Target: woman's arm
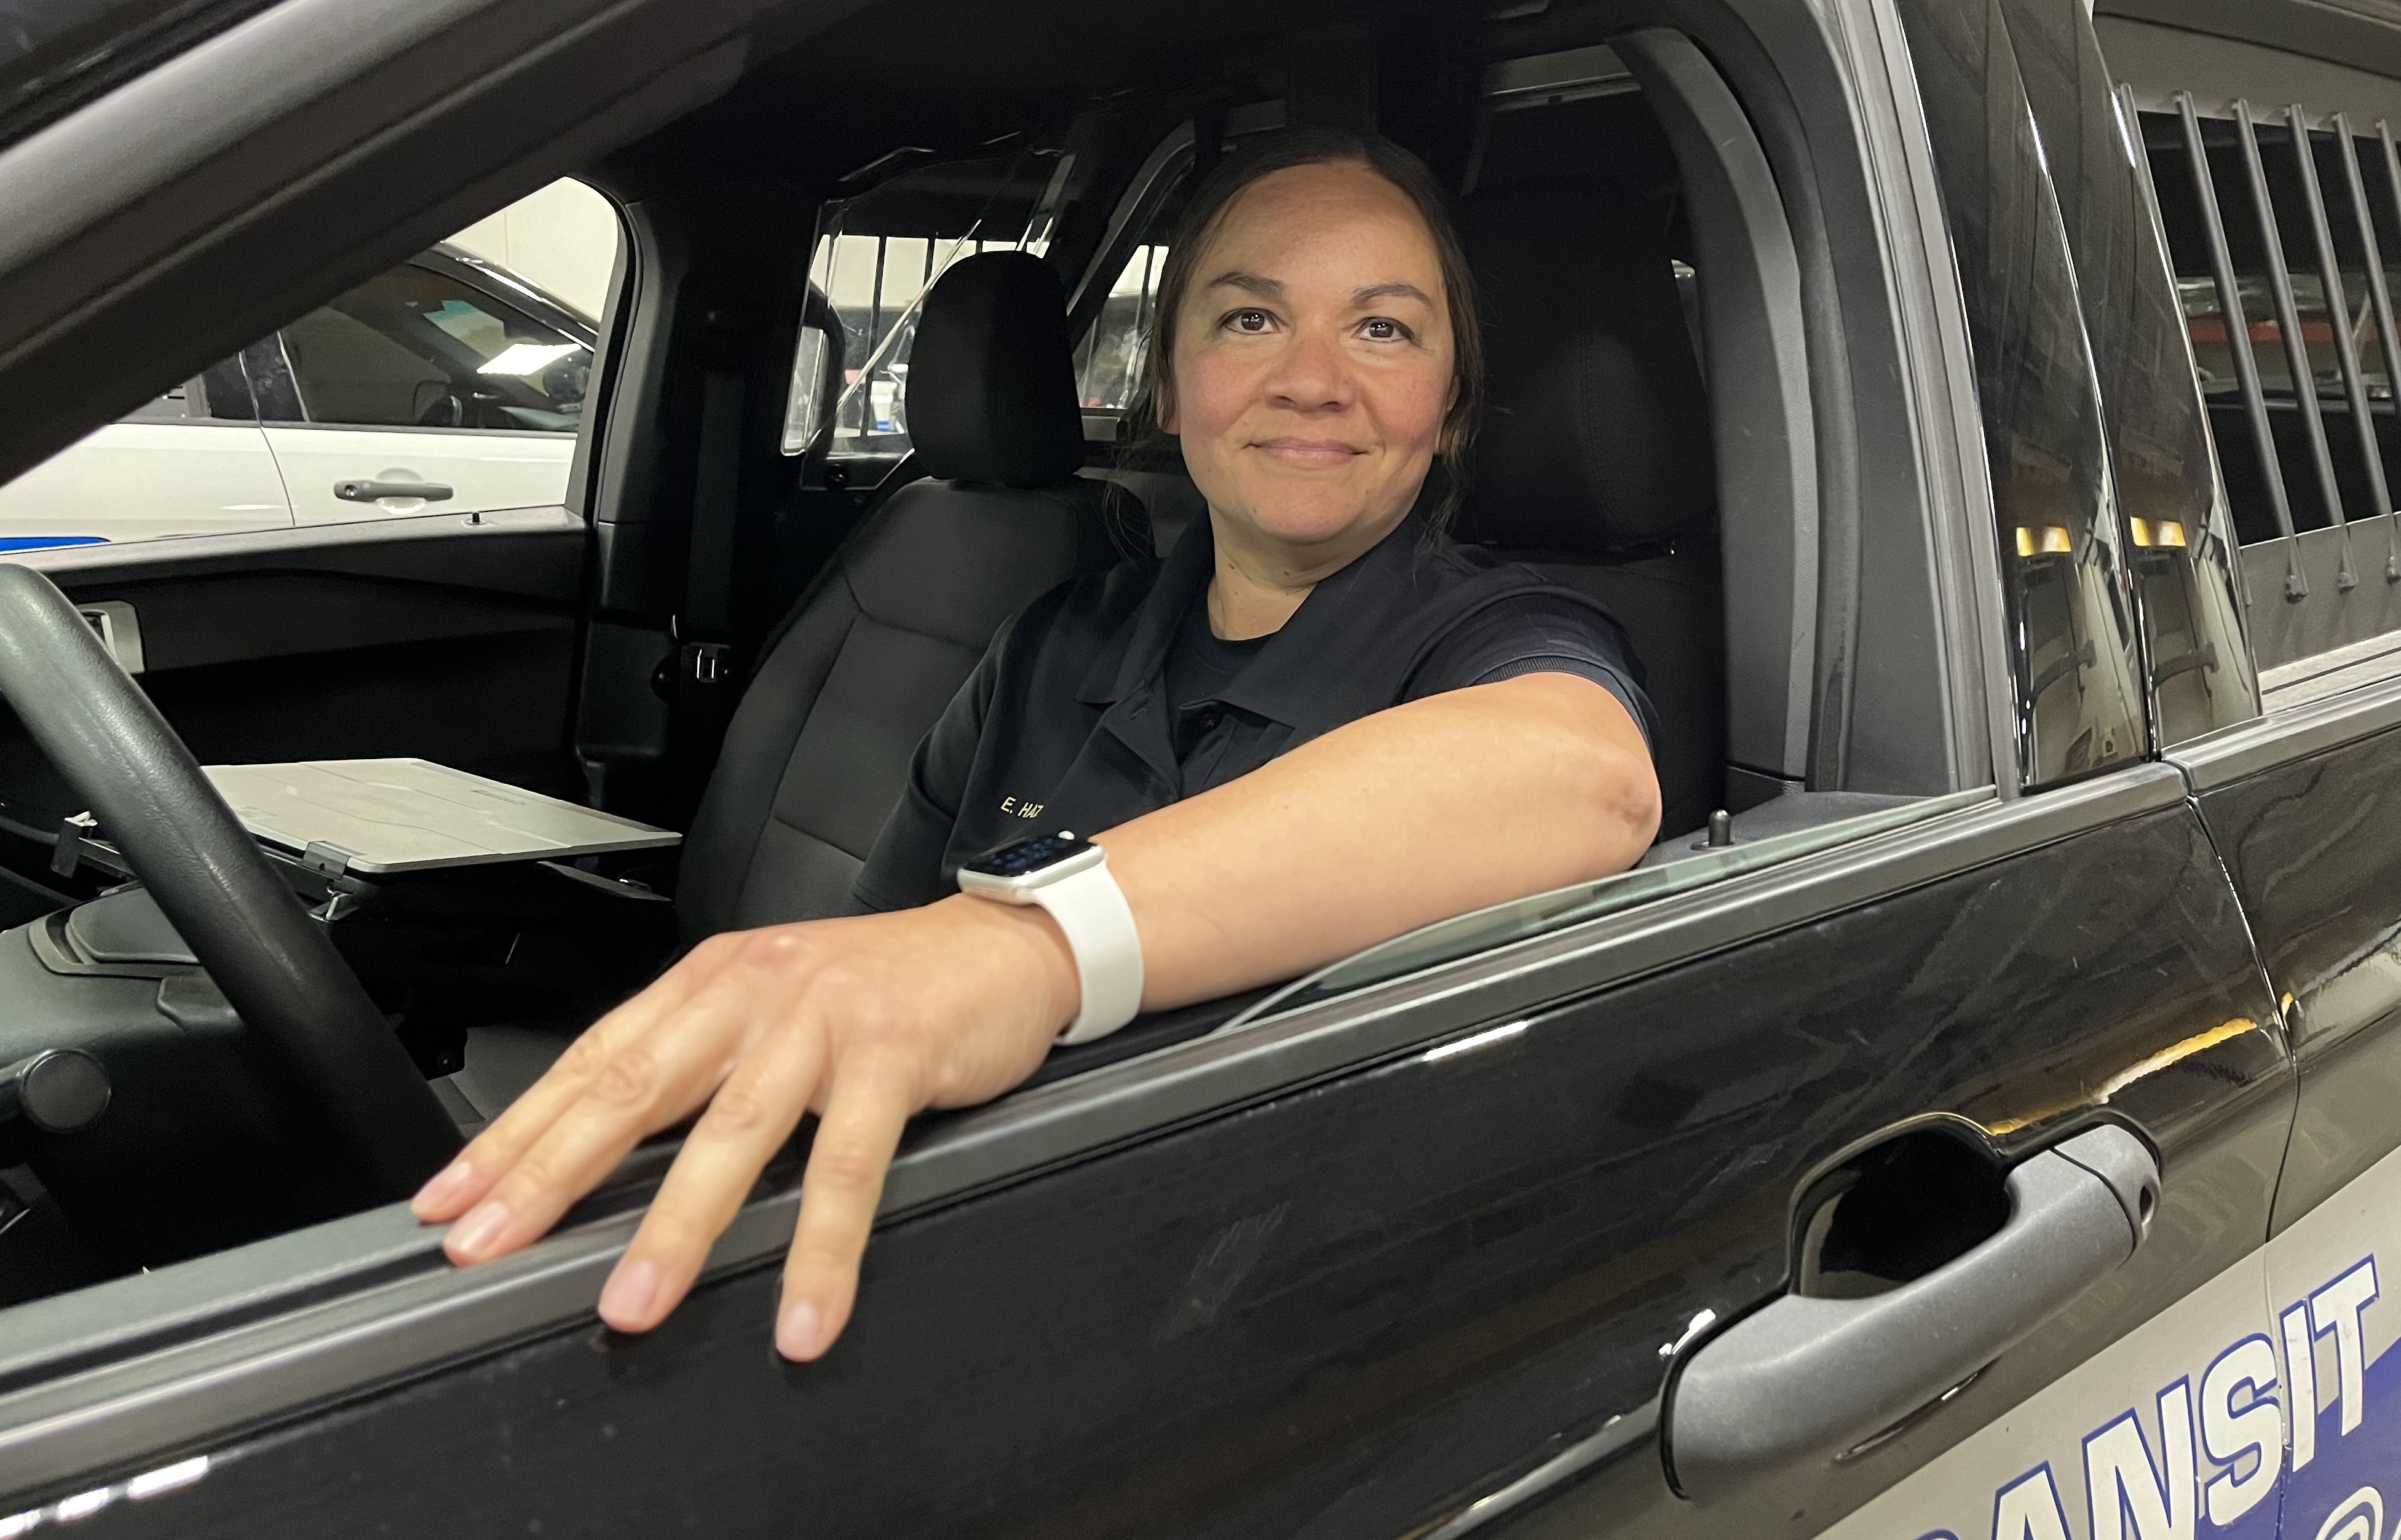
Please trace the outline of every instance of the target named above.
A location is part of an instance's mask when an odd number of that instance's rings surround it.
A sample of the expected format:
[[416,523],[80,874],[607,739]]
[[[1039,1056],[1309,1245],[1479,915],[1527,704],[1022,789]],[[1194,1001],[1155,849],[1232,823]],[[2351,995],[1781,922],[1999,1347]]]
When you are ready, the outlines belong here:
[[1302,973],[1430,922],[1626,869],[1647,848],[1658,824],[1658,791],[1644,740],[1624,706],[1596,683],[1549,672],[1428,697],[1352,722],[1229,783],[1098,835],[1144,938],[1146,1010],[1167,1009]]
[[[918,910],[721,935],[704,943],[636,998],[606,1016],[418,1197],[420,1218],[459,1220],[446,1244],[460,1262],[486,1260],[532,1242],[642,1139],[706,1107],[601,1299],[601,1314],[619,1330],[648,1330],[679,1301],[762,1168],[810,1109],[819,1113],[775,1337],[787,1357],[817,1357],[846,1322],[885,1172],[908,1118],[925,1107],[967,1106],[995,1096],[1030,1075],[1078,1006],[1077,971],[1063,935],[1042,911],[955,895]],[[1297,974],[1434,920],[1625,869],[1647,847],[1658,821],[1658,791],[1640,731],[1612,694],[1579,677],[1544,673],[1433,696],[1346,725],[1237,780],[1099,835],[1144,940],[1146,1009],[1171,1008]]]

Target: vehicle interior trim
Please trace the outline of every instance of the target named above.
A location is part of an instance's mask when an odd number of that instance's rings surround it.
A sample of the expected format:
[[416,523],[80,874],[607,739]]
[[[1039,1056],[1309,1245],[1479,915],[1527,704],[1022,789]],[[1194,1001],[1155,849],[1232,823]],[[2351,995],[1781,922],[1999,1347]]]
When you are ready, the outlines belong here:
[[144,579],[192,576],[218,570],[254,571],[262,557],[309,567],[338,566],[345,552],[411,542],[501,539],[532,533],[583,531],[584,522],[569,509],[554,506],[372,518],[348,523],[173,537],[144,542],[55,547],[9,555],[7,560],[44,571],[63,587],[121,575]]
[[1798,254],[1771,169],[1736,95],[1690,36],[1674,29],[1648,28],[1620,36],[1610,62],[1638,81],[1668,138],[1691,206],[1697,261],[1713,281],[1701,288],[1702,321],[1720,491],[1720,530],[1727,629],[1728,760],[1798,785],[1807,779],[1810,710],[1816,662],[1818,573],[1818,429],[1812,406]]
[[1109,217],[1095,255],[1075,285],[1069,304],[1070,337],[1082,337],[1099,310],[1099,302],[1131,252],[1134,238],[1149,226],[1156,212],[1191,165],[1197,139],[1191,120],[1177,124],[1152,148],[1134,173]]
[[[2310,103],[2314,114],[2344,110],[2366,121],[2401,115],[2401,30],[2353,12],[2365,33],[2383,47],[2374,49],[2349,48],[2319,59],[2294,50],[2294,30],[2269,25],[2260,43],[2196,29],[2189,14],[2172,23],[2121,14],[2127,7],[2103,0],[2092,23],[2113,74],[2132,86],[2142,111],[2173,113],[2175,91],[2190,90],[2202,117],[2230,119],[2235,97]],[[2246,0],[2243,4],[2215,7],[2215,19],[2229,21],[2253,9],[2268,12],[2273,0]],[[2339,14],[2331,7],[2312,4],[2306,8],[2323,18]],[[2390,75],[2361,66],[2380,62]]]
[[[509,1258],[467,1271],[441,1263],[438,1235],[395,1206],[10,1311],[0,1326],[0,1460],[29,1487],[69,1480],[170,1444],[204,1445],[348,1390],[587,1321],[601,1282],[638,1221],[637,1205],[671,1150],[644,1149],[585,1212],[601,1214]],[[1235,1034],[1201,1038],[1045,1085],[922,1129],[891,1170],[881,1212],[886,1222],[1399,1055],[1499,1017],[1530,1011],[2120,820],[2184,805],[2185,779],[2173,766],[2146,764],[2007,803],[1989,801],[1879,836],[1328,1002]],[[712,1275],[769,1265],[784,1252],[797,1208],[799,1166],[788,1160],[770,1176],[776,1190],[738,1216],[711,1254]],[[116,1362],[101,1361],[143,1342],[162,1344]]]

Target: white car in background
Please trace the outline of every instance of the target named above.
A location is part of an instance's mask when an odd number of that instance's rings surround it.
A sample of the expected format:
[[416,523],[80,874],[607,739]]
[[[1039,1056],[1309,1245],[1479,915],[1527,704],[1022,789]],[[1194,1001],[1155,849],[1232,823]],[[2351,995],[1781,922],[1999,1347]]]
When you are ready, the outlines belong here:
[[48,547],[336,523],[430,512],[460,513],[555,504],[562,499],[597,337],[595,321],[523,279],[459,247],[445,243],[381,274],[95,433],[0,489],[0,554]]

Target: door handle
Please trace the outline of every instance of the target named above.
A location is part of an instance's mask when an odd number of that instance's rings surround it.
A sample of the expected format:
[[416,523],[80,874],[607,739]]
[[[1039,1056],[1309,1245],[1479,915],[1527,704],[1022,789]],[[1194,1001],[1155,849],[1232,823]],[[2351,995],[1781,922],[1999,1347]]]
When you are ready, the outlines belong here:
[[2130,1257],[2146,1236],[2160,1188],[2157,1163],[2143,1142],[2122,1128],[2104,1125],[2024,1161],[2005,1179],[2010,1217],[1984,1241],[1920,1277],[1867,1299],[1831,1299],[1789,1295],[1737,1321],[1691,1355],[1668,1392],[1663,1443],[1675,1485],[1689,1499],[1712,1499],[1770,1471],[1850,1451],[1967,1381]]
[[430,502],[446,500],[455,494],[452,487],[437,483],[359,479],[339,481],[335,484],[334,494],[337,500],[358,502],[372,502],[387,499],[417,499]]

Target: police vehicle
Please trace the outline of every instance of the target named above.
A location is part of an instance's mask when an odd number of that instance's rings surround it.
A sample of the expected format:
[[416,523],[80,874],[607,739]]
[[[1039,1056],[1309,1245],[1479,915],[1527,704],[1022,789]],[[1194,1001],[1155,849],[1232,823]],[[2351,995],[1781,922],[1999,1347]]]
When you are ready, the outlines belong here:
[[[2380,0],[34,0],[0,64],[0,474],[16,474],[511,199],[571,172],[614,199],[626,238],[559,504],[37,551],[0,568],[0,1535],[653,1534],[1894,1537],[1898,1540],[2386,1540],[2401,1508],[2401,450],[2393,289],[2401,283],[2401,10]],[[1461,529],[1603,598],[1627,625],[1661,709],[1665,838],[1631,873],[1444,923],[1271,990],[1136,1023],[986,1107],[921,1120],[892,1173],[856,1320],[821,1364],[778,1361],[765,1333],[800,1167],[773,1165],[686,1306],[639,1341],[600,1328],[594,1299],[673,1146],[647,1147],[550,1239],[492,1266],[454,1271],[398,1200],[683,935],[828,911],[893,800],[911,748],[1005,616],[1087,557],[1030,529],[1061,491],[916,461],[905,412],[916,299],[948,262],[997,244],[1039,252],[1067,293],[1092,477],[1114,483],[1117,533],[1168,540],[1197,499],[1123,421],[1163,240],[1192,180],[1248,136],[1294,123],[1371,125],[1418,150],[1452,187],[1489,311],[1492,396]]]

